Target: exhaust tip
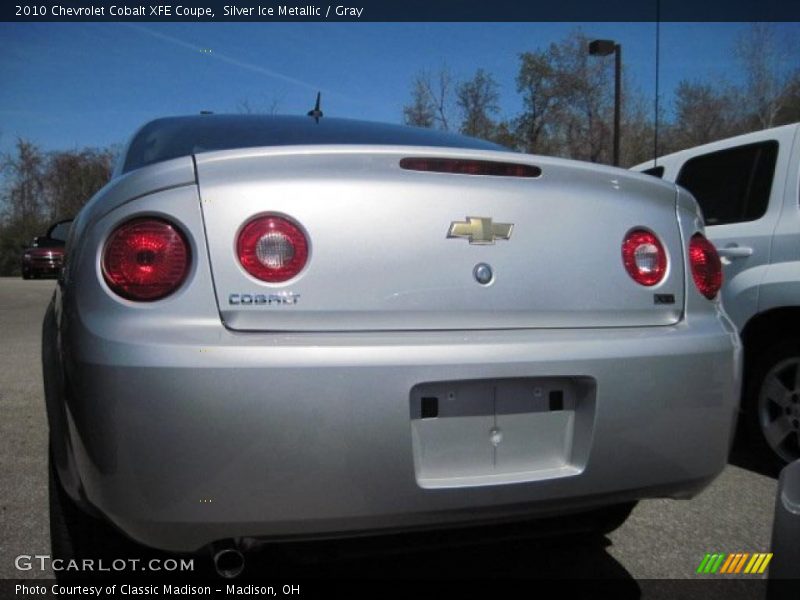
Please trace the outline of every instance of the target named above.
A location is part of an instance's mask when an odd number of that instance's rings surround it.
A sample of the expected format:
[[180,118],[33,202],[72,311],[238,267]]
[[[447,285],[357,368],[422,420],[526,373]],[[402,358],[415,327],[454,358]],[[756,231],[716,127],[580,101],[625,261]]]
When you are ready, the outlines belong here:
[[243,555],[237,548],[224,548],[214,553],[213,558],[214,566],[217,573],[220,577],[227,579],[232,579],[236,578],[244,571],[245,565],[245,560]]

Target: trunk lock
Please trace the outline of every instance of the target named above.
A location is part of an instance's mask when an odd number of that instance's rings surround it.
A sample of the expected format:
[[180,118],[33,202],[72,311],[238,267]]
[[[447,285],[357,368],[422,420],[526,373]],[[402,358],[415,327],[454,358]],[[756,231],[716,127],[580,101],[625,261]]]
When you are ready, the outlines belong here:
[[485,263],[480,263],[475,266],[473,270],[473,274],[477,282],[482,285],[486,285],[490,284],[493,280],[493,272],[491,266]]

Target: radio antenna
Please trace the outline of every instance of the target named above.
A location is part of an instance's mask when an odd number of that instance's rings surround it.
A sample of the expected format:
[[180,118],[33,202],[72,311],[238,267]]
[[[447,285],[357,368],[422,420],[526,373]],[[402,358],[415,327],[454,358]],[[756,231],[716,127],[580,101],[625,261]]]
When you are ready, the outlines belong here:
[[659,151],[658,141],[659,123],[659,88],[660,54],[660,20],[661,16],[660,11],[660,0],[656,0],[656,34],[655,39],[656,44],[655,63],[655,92],[654,109],[655,113],[654,118],[654,149],[653,166],[657,166]]

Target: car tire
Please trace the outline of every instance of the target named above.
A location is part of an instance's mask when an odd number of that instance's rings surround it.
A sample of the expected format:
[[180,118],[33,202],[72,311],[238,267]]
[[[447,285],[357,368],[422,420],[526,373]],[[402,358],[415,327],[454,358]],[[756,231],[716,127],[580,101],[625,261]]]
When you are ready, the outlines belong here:
[[22,277],[24,280],[28,280],[31,279],[31,276],[29,272],[25,271],[23,271],[22,273]]
[[62,559],[63,569],[55,573],[57,580],[72,580],[106,578],[113,576],[115,572],[83,572],[68,568],[71,560],[79,566],[84,559],[102,560],[105,565],[110,565],[115,558],[135,558],[140,556],[144,548],[127,539],[106,522],[89,515],[76,505],[63,488],[59,480],[51,453],[48,460],[49,482],[49,505],[51,548],[51,559]]
[[751,448],[775,468],[781,468],[786,464],[800,457],[800,340],[788,340],[784,339],[753,353],[754,359],[747,368],[743,401],[745,429]]

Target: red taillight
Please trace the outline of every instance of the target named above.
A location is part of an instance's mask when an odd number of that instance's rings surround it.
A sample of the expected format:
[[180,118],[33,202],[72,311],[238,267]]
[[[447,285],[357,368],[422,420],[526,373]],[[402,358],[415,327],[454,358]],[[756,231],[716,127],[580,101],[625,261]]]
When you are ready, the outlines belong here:
[[103,252],[102,269],[106,283],[117,294],[127,299],[139,301],[151,301],[163,298],[177,290],[186,278],[191,262],[190,249],[184,237],[175,225],[165,220],[147,217],[134,219],[117,227],[108,239]]
[[532,178],[541,176],[541,168],[532,165],[481,160],[437,158],[403,158],[400,162],[400,167],[407,170],[423,171],[470,175],[482,175]]
[[277,216],[261,216],[250,221],[240,232],[237,242],[237,252],[240,263],[249,274],[263,281],[274,283],[284,282],[296,276],[305,267],[308,256],[308,243],[305,235],[298,226],[285,218]]
[[690,240],[689,255],[692,274],[695,284],[702,295],[709,299],[713,299],[721,289],[723,278],[721,261],[714,245],[700,233],[696,233]]
[[660,282],[666,273],[667,265],[667,258],[665,250],[659,240],[652,232],[640,229],[629,232],[622,244],[622,255],[624,265],[629,275],[638,283],[645,286],[653,286]]

